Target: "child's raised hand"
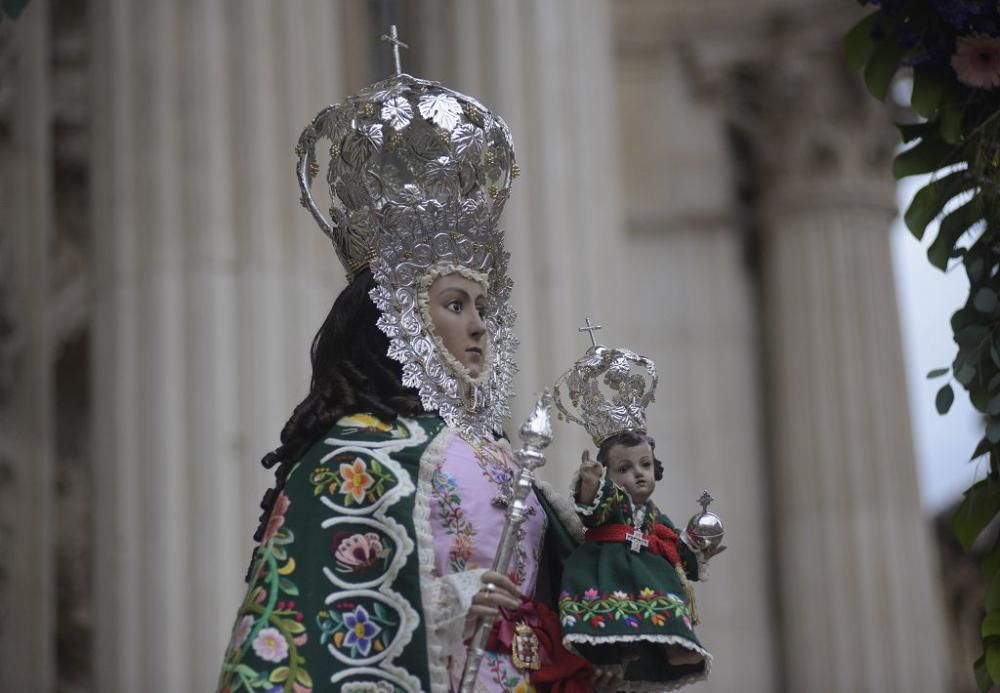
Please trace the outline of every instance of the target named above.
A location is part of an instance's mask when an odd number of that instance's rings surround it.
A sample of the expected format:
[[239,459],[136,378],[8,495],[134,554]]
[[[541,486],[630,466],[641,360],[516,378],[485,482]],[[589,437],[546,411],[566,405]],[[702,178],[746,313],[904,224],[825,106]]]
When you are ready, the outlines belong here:
[[583,451],[579,473],[580,479],[580,485],[578,494],[580,502],[587,504],[591,503],[599,490],[602,473],[602,463],[590,459],[589,451]]
[[602,463],[590,459],[589,451],[585,450],[582,454],[581,460],[580,473],[581,482],[590,482],[595,488],[599,485],[602,473]]

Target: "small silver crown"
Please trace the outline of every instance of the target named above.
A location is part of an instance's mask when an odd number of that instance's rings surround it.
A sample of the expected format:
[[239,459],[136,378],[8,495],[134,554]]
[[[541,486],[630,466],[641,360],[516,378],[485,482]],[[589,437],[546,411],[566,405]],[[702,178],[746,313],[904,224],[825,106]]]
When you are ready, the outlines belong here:
[[[561,418],[582,425],[598,446],[613,435],[627,431],[646,433],[645,409],[653,401],[658,380],[655,364],[651,359],[624,348],[609,348],[595,341],[582,358],[556,380],[553,390],[555,402]],[[588,327],[580,330],[593,332],[588,320]]]

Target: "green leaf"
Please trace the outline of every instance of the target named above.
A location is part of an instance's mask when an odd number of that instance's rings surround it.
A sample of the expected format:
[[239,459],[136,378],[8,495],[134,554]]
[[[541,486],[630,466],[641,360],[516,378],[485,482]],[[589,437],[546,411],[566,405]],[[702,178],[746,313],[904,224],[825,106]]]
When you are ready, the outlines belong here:
[[953,249],[963,234],[983,217],[984,209],[982,195],[976,194],[970,201],[945,216],[941,222],[938,235],[927,251],[928,258],[932,264],[942,270],[947,269],[947,263]]
[[987,478],[975,484],[967,490],[961,503],[952,518],[952,527],[958,540],[967,552],[975,540],[1000,509],[1000,482]]
[[289,634],[294,635],[305,632],[306,628],[303,624],[293,619],[283,619],[282,624],[284,628]]
[[953,145],[945,141],[935,134],[928,134],[915,145],[897,155],[893,163],[893,175],[897,180],[909,176],[934,172],[954,162],[960,150]]
[[285,682],[289,676],[290,670],[288,666],[281,666],[271,671],[269,678],[270,682],[275,684]]
[[975,294],[973,300],[974,307],[980,312],[986,314],[991,314],[996,308],[998,304],[998,297],[995,291],[987,287],[982,287]]
[[985,693],[992,687],[992,681],[986,666],[985,653],[976,660],[973,667],[978,691]]
[[870,92],[879,100],[884,100],[889,85],[898,68],[903,53],[891,34],[887,32],[883,38],[875,44],[873,52],[864,69],[864,80]]
[[875,12],[864,18],[848,31],[844,40],[847,64],[851,70],[860,70],[870,60],[876,45],[870,34],[879,17],[880,12]]
[[291,596],[297,596],[299,593],[297,586],[287,578],[283,577],[279,581],[279,589],[287,594]]
[[979,442],[969,461],[973,461],[982,456],[990,452],[992,445],[986,437],[983,437]]
[[310,675],[307,670],[303,668],[296,669],[295,680],[305,688],[313,688],[313,682]]
[[922,67],[914,69],[913,82],[913,88],[911,100],[911,108],[918,114],[927,118],[932,118],[936,113],[944,95],[946,81],[936,69],[929,67]]
[[902,141],[905,144],[915,140],[920,139],[935,133],[934,127],[930,124],[925,122],[923,123],[897,123],[896,126],[900,133]]
[[951,369],[947,368],[937,368],[939,369],[934,369],[929,372],[926,377],[929,379],[940,377],[949,373]]
[[992,636],[1000,636],[1000,611],[992,610],[986,613],[981,626],[981,634],[984,639]]
[[938,392],[936,396],[935,402],[938,413],[942,415],[946,414],[949,410],[954,400],[954,391],[950,384],[945,384]]
[[941,137],[944,141],[954,145],[960,143],[962,139],[965,102],[961,92],[952,82],[947,85],[940,114],[940,125],[939,132]]
[[948,201],[960,193],[974,186],[965,170],[959,170],[930,182],[921,188],[915,195],[904,216],[904,220],[908,228],[917,239],[921,239],[928,224],[938,216]]
[[990,678],[995,683],[1000,683],[1000,637],[992,637],[984,640],[986,668]]
[[956,369],[955,374],[955,379],[964,386],[968,387],[973,380],[976,374],[976,368],[971,364],[966,362]]

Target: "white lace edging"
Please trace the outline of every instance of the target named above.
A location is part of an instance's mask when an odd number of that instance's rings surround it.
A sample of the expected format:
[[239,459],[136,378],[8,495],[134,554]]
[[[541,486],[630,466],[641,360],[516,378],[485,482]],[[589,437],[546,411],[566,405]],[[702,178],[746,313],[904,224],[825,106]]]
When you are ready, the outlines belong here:
[[570,634],[563,637],[563,645],[572,653],[582,656],[573,645],[573,642],[582,642],[588,644],[598,645],[616,642],[634,642],[638,641],[653,642],[682,646],[687,649],[701,654],[704,658],[705,667],[703,671],[690,674],[674,681],[662,682],[624,680],[616,687],[616,691],[625,691],[629,693],[650,693],[658,691],[671,691],[707,679],[711,668],[712,656],[708,651],[701,647],[696,645],[686,638],[675,635],[631,635],[609,636],[594,636],[583,634]]
[[414,530],[417,547],[428,656],[429,677],[432,691],[447,691],[450,684],[446,663],[452,642],[448,638],[456,620],[459,625],[464,622],[464,612],[459,611],[460,618],[456,618],[455,611],[440,599],[445,582],[434,574],[434,557],[433,532],[430,522],[430,500],[432,496],[431,482],[433,475],[443,462],[446,452],[456,430],[446,425],[428,445],[420,459],[413,515]]
[[536,478],[534,482],[536,489],[542,493],[554,510],[558,519],[575,540],[582,543],[586,530],[578,516],[574,504],[556,492],[552,485],[543,480]]
[[700,582],[708,582],[708,558],[704,557],[704,552],[700,549],[695,547],[694,543],[690,538],[686,529],[681,532],[680,539],[691,551],[695,555],[697,562],[697,580]]
[[594,499],[590,504],[584,505],[576,502],[577,496],[577,492],[580,482],[580,472],[579,468],[574,472],[570,482],[570,491],[571,497],[574,501],[575,513],[588,516],[593,514],[605,496],[605,484],[607,473],[607,467],[602,464],[601,476],[598,483],[598,488]]

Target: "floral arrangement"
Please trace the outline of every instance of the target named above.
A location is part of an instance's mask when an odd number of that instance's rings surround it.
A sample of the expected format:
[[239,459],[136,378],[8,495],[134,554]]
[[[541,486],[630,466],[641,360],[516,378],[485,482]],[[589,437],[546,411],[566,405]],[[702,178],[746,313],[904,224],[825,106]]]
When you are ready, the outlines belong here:
[[968,489],[952,520],[953,530],[965,549],[979,553],[988,587],[982,631],[984,653],[975,664],[976,683],[983,692],[1000,682],[1000,543],[984,547],[984,530],[1000,512],[1000,205],[1000,3],[996,0],[860,0],[874,10],[851,29],[846,37],[847,60],[852,68],[861,70],[870,93],[883,100],[894,77],[903,70],[912,73],[911,122],[898,125],[906,147],[895,159],[892,170],[896,178],[931,173],[930,181],[919,190],[903,216],[908,229],[920,240],[933,220],[940,220],[937,235],[928,248],[928,260],[944,272],[962,267],[970,280],[968,300],[950,319],[958,353],[950,367],[930,371],[928,378],[949,378],[937,392],[936,407],[941,414],[947,413],[955,399],[953,381],[966,390],[974,407],[984,415],[985,431],[971,459],[988,459],[988,475]]

